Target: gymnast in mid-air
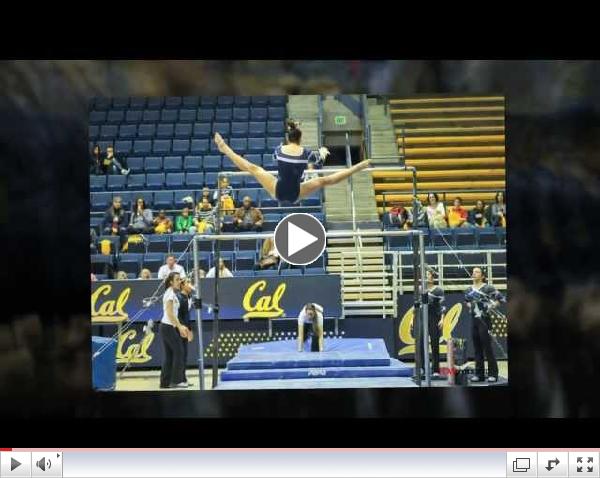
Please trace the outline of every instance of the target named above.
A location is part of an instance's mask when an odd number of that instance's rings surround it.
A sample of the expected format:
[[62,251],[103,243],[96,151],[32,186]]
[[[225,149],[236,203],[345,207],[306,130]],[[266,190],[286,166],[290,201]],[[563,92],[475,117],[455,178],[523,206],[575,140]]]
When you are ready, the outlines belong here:
[[318,177],[302,182],[302,178],[309,161],[321,166],[329,152],[326,148],[320,148],[318,152],[313,152],[309,149],[301,146],[302,131],[298,128],[298,124],[289,120],[287,132],[288,144],[280,145],[275,149],[274,156],[277,161],[278,176],[276,177],[261,167],[248,161],[230,148],[219,133],[215,134],[214,139],[219,151],[228,157],[241,171],[245,171],[251,174],[273,198],[281,202],[295,203],[299,200],[309,196],[320,189],[336,184],[355,173],[368,167],[371,160],[365,160],[345,170],[322,177]]

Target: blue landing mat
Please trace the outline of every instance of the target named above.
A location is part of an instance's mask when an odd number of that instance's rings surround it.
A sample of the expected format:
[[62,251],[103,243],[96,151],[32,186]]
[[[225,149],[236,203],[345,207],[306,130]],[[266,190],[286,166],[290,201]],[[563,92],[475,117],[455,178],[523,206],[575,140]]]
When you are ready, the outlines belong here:
[[[353,367],[390,366],[390,358],[383,339],[369,339],[351,338],[345,339],[333,338],[324,340],[324,352],[296,352],[297,341],[278,341],[240,346],[237,356],[230,360],[227,365],[228,370],[283,369],[296,368]],[[305,346],[305,350],[311,350],[308,342]]]
[[247,390],[270,389],[333,389],[380,388],[416,388],[417,386],[411,378],[401,377],[370,377],[366,378],[325,378],[285,380],[262,380],[232,381],[220,382],[215,390]]
[[391,364],[387,366],[345,367],[324,367],[302,368],[286,368],[251,370],[224,370],[221,374],[220,381],[259,380],[285,379],[340,378],[379,377],[408,377],[412,375],[413,368],[395,359],[391,359]]

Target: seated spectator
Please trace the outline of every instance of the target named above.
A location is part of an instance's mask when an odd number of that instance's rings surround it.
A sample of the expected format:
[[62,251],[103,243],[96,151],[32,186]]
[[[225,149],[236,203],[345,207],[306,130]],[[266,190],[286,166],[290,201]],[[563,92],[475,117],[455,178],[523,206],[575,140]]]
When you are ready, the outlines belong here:
[[97,235],[95,229],[91,228],[90,228],[90,253],[94,254],[98,252],[97,245]]
[[495,197],[495,201],[488,209],[488,213],[486,217],[488,221],[492,227],[506,227],[506,206],[503,192],[497,192]]
[[154,232],[153,221],[153,215],[151,209],[147,208],[143,198],[139,197],[133,206],[128,229],[129,234],[150,234]]
[[[199,268],[198,271],[198,275],[199,279],[202,279],[206,277],[206,273],[203,269]],[[194,282],[195,280],[195,269],[191,269],[193,270],[190,273],[190,277],[192,285],[193,286],[195,286]]]
[[468,215],[468,222],[472,225],[476,227],[486,227],[488,224],[485,215],[486,211],[485,210],[485,205],[482,200],[478,200],[474,209],[471,210]]
[[96,174],[94,175],[104,174],[103,167],[103,155],[99,145],[95,144],[93,148],[92,154],[90,156],[90,174]]
[[469,227],[470,225],[468,221],[468,211],[462,205],[462,200],[460,197],[456,197],[453,206],[448,209],[448,222],[449,226],[453,228],[462,227]]
[[201,201],[197,205],[195,213],[196,227],[196,232],[203,234],[210,234],[214,233],[216,220],[215,219],[215,212],[212,206],[207,198],[203,197]]
[[114,155],[114,150],[113,146],[108,146],[102,163],[105,174],[119,174],[128,175],[130,171],[127,167],[127,163],[125,158],[117,159]]
[[426,210],[429,226],[435,228],[447,228],[448,226],[446,219],[446,213],[444,205],[441,201],[440,203],[437,193],[428,193],[428,204]]
[[[235,206],[233,195],[233,188],[229,184],[229,180],[227,177],[223,177],[220,182],[221,198],[221,210],[222,214],[227,215],[233,213]],[[216,205],[218,195],[218,191],[215,191],[213,195],[213,200]]]
[[194,219],[190,212],[189,207],[184,207],[181,214],[177,217],[175,227],[175,231],[178,233],[186,233],[195,234],[196,230]]
[[280,261],[280,257],[275,247],[274,239],[270,237],[264,240],[263,245],[261,249],[261,255],[258,264],[258,268],[264,270],[270,269],[274,269],[278,267]]
[[93,273],[91,273],[91,282],[94,282],[98,280],[95,274]]
[[233,220],[236,231],[252,231],[261,232],[264,220],[262,213],[259,208],[252,207],[252,199],[247,195],[243,200],[242,206],[235,211]]
[[139,277],[139,279],[148,280],[152,278],[151,272],[149,269],[145,268],[141,270]]
[[115,279],[118,280],[126,280],[128,279],[127,274],[125,271],[117,271]]
[[[225,261],[221,258],[220,257],[219,264],[219,277],[222,278],[229,278],[233,277],[233,275],[229,269],[225,266]],[[214,278],[215,276],[216,271],[214,265],[208,272],[206,275],[206,278]]]
[[411,227],[413,220],[411,212],[401,205],[402,204],[397,203],[386,213],[384,219],[384,223],[396,226],[401,229],[407,229]]
[[158,279],[163,280],[167,278],[170,273],[174,272],[179,274],[181,278],[186,278],[186,273],[184,269],[181,265],[176,263],[176,258],[174,254],[169,254],[166,258],[166,263],[162,266],[160,268],[158,272]]
[[120,238],[121,248],[126,244],[127,232],[126,226],[127,222],[127,215],[125,211],[122,207],[122,201],[120,196],[113,197],[113,202],[110,208],[106,211],[102,225],[103,234],[108,235],[118,235]]
[[208,187],[204,187],[202,190],[202,194],[199,200],[199,203],[201,203],[203,199],[206,199],[208,203],[212,206],[215,206],[211,197],[210,190]]
[[160,210],[158,216],[154,220],[154,232],[157,234],[168,234],[172,233],[173,229],[173,225],[171,220],[166,214],[164,210]]

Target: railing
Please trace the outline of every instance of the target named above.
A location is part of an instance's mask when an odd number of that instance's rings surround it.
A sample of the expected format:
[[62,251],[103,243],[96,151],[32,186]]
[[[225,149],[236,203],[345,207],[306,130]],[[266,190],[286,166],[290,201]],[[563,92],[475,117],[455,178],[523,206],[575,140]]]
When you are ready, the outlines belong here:
[[363,131],[363,136],[365,148],[365,152],[368,158],[372,157],[371,131],[371,126],[369,122],[368,108],[368,104],[367,95],[361,95],[362,115]]
[[318,95],[318,119],[317,123],[318,133],[317,131],[318,139],[318,145],[317,143],[318,148],[322,147],[324,142],[323,137],[323,97],[322,95]]

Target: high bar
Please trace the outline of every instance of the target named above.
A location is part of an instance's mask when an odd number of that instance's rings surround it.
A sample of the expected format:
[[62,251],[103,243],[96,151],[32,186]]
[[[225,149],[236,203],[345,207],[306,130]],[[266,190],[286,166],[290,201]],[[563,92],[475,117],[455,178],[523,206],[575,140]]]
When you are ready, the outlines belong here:
[[[399,230],[377,231],[326,231],[326,237],[329,238],[359,237],[402,236],[424,235],[423,231],[418,229],[414,230]],[[274,233],[260,233],[252,234],[242,233],[240,234],[196,234],[193,238],[193,240],[221,240],[244,239],[264,239],[273,237]]]
[[[373,168],[373,167],[366,168],[363,170],[357,172],[356,174],[364,172],[370,172],[382,170],[414,171],[414,167],[410,166],[392,166],[388,167],[382,166]],[[344,171],[346,171],[350,168],[332,168],[330,169],[320,169],[306,170],[307,173],[313,174],[334,173]],[[220,177],[239,176],[252,175],[252,173],[245,171],[222,171],[218,173],[219,178]],[[267,173],[277,176],[279,171],[268,170]]]

